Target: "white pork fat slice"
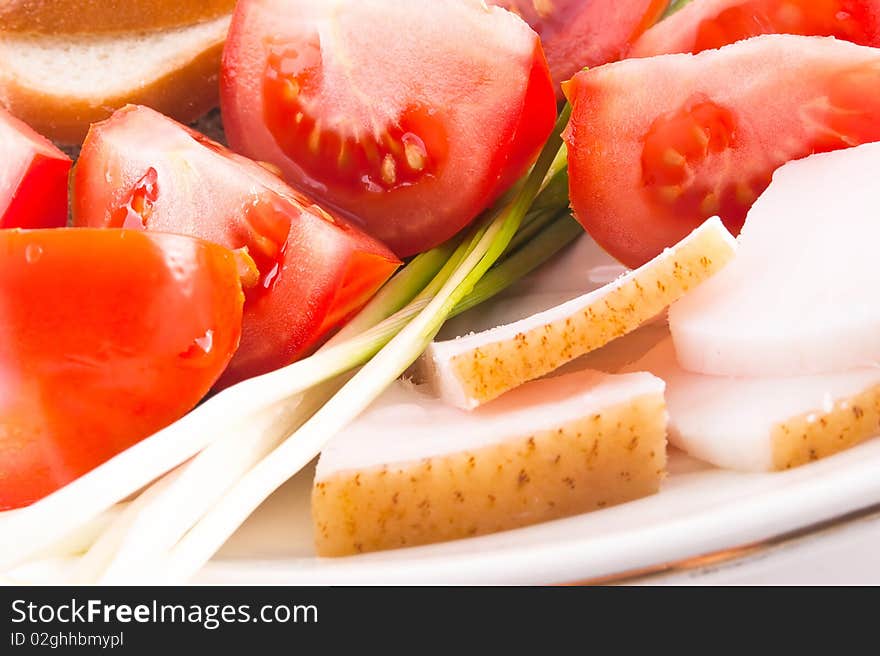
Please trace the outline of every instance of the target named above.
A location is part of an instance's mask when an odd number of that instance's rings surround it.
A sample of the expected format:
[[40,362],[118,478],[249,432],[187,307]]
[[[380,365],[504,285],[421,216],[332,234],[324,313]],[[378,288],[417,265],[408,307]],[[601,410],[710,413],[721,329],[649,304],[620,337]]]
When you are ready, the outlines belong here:
[[624,370],[649,371],[665,381],[670,443],[697,458],[723,468],[745,471],[771,471],[788,469],[831,455],[880,434],[880,368],[871,368],[831,374],[778,378],[737,378],[708,376],[683,370],[678,364],[671,339],[667,338]]
[[880,365],[880,186],[880,142],[792,161],[777,171],[771,184],[750,210],[739,243],[738,257],[725,269],[670,308],[669,320],[679,364],[689,371],[722,376],[785,376],[835,372]]
[[317,549],[320,556],[337,556],[441,541],[489,533],[598,509],[656,492],[665,473],[666,415],[662,381],[647,373],[617,375],[586,371],[532,382],[473,412],[457,409],[407,383],[396,383],[376,404],[326,446],[318,463],[311,499]]
[[492,400],[528,381],[540,378],[565,364],[633,331],[665,310],[669,305],[700,285],[728,265],[736,253],[736,242],[717,217],[707,221],[683,240],[641,267],[596,290],[518,321],[455,339],[431,343],[417,365],[422,378],[448,402],[464,409],[472,409]]

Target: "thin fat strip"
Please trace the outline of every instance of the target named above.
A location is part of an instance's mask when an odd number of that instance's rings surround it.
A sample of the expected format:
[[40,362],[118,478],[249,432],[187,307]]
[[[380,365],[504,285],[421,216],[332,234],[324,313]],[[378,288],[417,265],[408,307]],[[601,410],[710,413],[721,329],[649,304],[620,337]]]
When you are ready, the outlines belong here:
[[550,373],[564,364],[631,332],[725,267],[736,254],[736,241],[717,217],[709,220],[678,244],[636,270],[601,288],[528,318],[483,332],[431,344],[419,363],[420,374],[447,402],[464,409],[473,409],[524,383]]

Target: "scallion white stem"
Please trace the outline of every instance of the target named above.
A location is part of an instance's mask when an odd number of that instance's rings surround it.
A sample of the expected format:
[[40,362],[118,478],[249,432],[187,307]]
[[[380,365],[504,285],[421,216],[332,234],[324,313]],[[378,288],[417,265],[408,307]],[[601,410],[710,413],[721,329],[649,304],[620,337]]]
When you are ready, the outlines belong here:
[[[154,556],[158,559],[180,540],[171,552],[171,572],[186,577],[208,558],[258,503],[317,454],[322,444],[363,410],[419,355],[446,319],[504,253],[538,192],[557,174],[565,159],[556,153],[560,139],[554,135],[526,182],[513,190],[513,200],[492,213],[463,240],[458,238],[419,256],[381,290],[371,303],[316,355],[273,373],[240,384],[219,394],[180,421],[135,446],[56,493],[26,509],[0,513],[0,532],[17,537],[0,545],[0,569],[23,560],[182,463],[187,463],[146,490],[122,517],[113,523],[79,566],[80,579],[99,578],[107,582],[131,582],[135,575],[132,565]],[[327,397],[326,388],[303,393],[369,361],[367,365],[323,407],[317,409]],[[476,293],[484,299],[503,286],[499,279]],[[523,271],[523,256],[511,260],[510,274]],[[281,443],[284,437],[299,427],[293,440]],[[230,408],[240,422],[229,422]],[[564,111],[558,126],[568,121]]]
[[424,306],[425,300],[415,302],[374,328],[283,369],[239,384],[216,395],[177,422],[135,445],[56,492],[29,507],[0,513],[0,534],[13,537],[0,542],[0,570],[5,570],[76,530],[112,506],[133,494],[170,470],[191,458],[213,442],[227,434],[231,419],[259,415],[263,410],[350,370],[368,360]]
[[436,316],[458,288],[486,254],[492,242],[501,230],[501,225],[493,225],[475,249],[442,288],[432,302],[381,351],[355,375],[352,380],[297,431],[251,470],[203,517],[172,551],[163,573],[171,581],[188,579],[204,564],[250,514],[273,492],[315,457],[329,440],[372,403],[418,356],[436,332]]
[[[168,581],[187,580],[200,568],[263,501],[319,454],[323,446],[370,405],[396,379],[400,376],[425,349],[454,309],[505,251],[542,186],[560,147],[559,128],[545,148],[525,184],[508,207],[491,221],[487,227],[478,229],[464,258],[445,281],[427,306],[335,395],[302,426],[236,483],[172,550],[167,560],[156,567],[156,575],[165,576]],[[557,125],[565,125],[569,116],[565,110]]]
[[77,561],[71,573],[69,582],[73,584],[86,584],[95,582],[117,552],[120,544],[138,516],[142,508],[146,506],[154,499],[173,486],[174,482],[180,477],[180,469],[175,469],[163,477],[140,494],[114,519],[98,537],[85,554]]
[[[162,554],[173,546],[219,498],[235,482],[313,414],[331,394],[318,388],[292,399],[281,402],[237,423],[226,436],[212,444],[175,472],[177,480],[166,486],[163,479],[152,486],[164,485],[161,494],[152,494],[148,504],[140,504],[136,518],[126,518],[122,537],[116,536],[120,529],[114,526],[108,533],[112,533],[116,552],[108,556],[101,551],[106,570],[92,570],[97,581],[103,583],[136,582],[140,576],[148,576],[144,563],[157,554]],[[414,276],[408,274],[428,266],[435,269],[436,275],[404,310],[398,312],[398,316],[409,318],[425,307],[432,296],[438,280],[445,280],[474,244],[462,242],[453,251],[451,246],[442,246],[446,260],[438,269],[433,262],[418,261],[410,264],[397,278],[405,278],[405,285],[393,280],[389,285],[392,289],[375,304],[368,305],[352,323],[362,325],[377,320],[395,306],[404,295],[411,297],[416,293],[412,287]],[[332,341],[321,350],[326,351],[334,348]],[[395,317],[392,322],[395,327],[402,326]],[[103,543],[95,549],[105,549]],[[367,332],[377,332],[376,327]]]
[[[329,395],[317,390],[311,390],[303,396],[286,400],[245,418],[226,435],[209,446],[181,468],[183,474],[160,494],[151,496],[150,504],[139,506],[138,516],[133,520],[127,519],[122,538],[113,537],[117,553],[102,556],[107,569],[103,573],[92,570],[103,583],[130,582],[147,571],[142,565],[145,560],[170,548],[235,481],[316,411]],[[350,341],[362,345],[365,336],[377,335],[386,341],[428,303],[439,280],[445,279],[473,246],[466,242],[456,244],[451,242],[417,258],[387,285],[376,299],[361,311],[348,326],[348,332],[361,329],[382,318],[406,300],[414,299],[395,315]],[[323,347],[318,355],[338,349],[343,333]],[[425,285],[425,271],[434,272],[433,280]],[[119,527],[113,527],[110,532],[119,532]],[[378,343],[370,355],[382,345]]]
[[[278,403],[244,422],[238,422],[224,438],[213,443],[191,460],[152,486],[147,492],[161,486],[145,503],[139,505],[137,512],[124,526],[119,539],[101,568],[92,572],[92,580],[102,584],[149,584],[149,568],[143,565],[170,549],[227,490],[232,485],[318,409],[341,386],[331,381],[306,392],[296,398]],[[166,480],[173,475],[175,479],[166,484]]]

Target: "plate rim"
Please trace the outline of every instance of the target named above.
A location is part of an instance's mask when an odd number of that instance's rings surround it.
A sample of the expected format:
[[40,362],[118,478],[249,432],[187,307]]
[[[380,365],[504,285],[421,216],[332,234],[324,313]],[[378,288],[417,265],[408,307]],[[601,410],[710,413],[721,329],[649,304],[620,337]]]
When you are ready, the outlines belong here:
[[[876,474],[880,452],[880,440],[875,439],[845,452],[787,472],[770,473],[766,476],[783,476],[792,472],[804,474],[782,487],[724,500],[720,504],[640,529],[596,536],[582,535],[554,544],[516,544],[514,530],[511,546],[478,552],[443,554],[425,552],[426,546],[396,550],[399,559],[388,559],[388,551],[336,559],[309,557],[265,559],[222,558],[209,562],[196,579],[196,583],[315,585],[445,585],[554,585],[623,582],[651,572],[663,573],[674,567],[730,551],[732,560],[763,544],[786,543],[826,527],[843,524],[850,515],[868,514],[874,507],[880,508],[880,478]],[[858,455],[873,443],[876,456],[859,459]],[[825,468],[814,475],[805,475],[812,470]],[[642,543],[651,545],[650,549],[641,548]]]

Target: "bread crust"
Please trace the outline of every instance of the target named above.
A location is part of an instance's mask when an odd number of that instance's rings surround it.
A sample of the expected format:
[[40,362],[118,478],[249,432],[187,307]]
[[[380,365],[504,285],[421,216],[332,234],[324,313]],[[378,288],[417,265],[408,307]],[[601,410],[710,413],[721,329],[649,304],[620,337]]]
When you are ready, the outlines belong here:
[[137,88],[118,96],[102,98],[70,97],[47,94],[44,90],[36,90],[17,78],[4,78],[0,71],[0,100],[11,113],[27,123],[43,135],[62,145],[76,145],[81,144],[91,124],[106,119],[117,109],[127,104],[139,104],[151,107],[183,123],[193,122],[219,104],[219,72],[223,40],[207,48],[190,60]]
[[0,4],[0,31],[20,33],[63,34],[104,33],[165,29],[189,25],[217,18],[232,11],[236,0],[200,0],[196,1],[162,0],[3,0]]

